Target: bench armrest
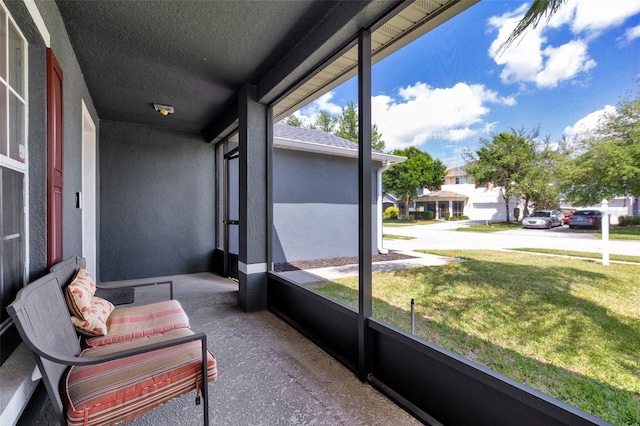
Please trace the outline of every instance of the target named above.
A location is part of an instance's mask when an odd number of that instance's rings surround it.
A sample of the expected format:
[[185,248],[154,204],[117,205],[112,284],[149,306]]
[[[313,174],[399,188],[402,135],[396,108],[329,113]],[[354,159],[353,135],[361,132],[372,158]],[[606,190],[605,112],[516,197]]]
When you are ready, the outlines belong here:
[[97,289],[107,290],[111,290],[131,288],[150,286],[168,284],[170,288],[170,299],[174,298],[173,284],[173,280],[155,280],[155,281],[148,279],[136,279],[134,280],[113,281],[107,282],[102,282],[96,285]]
[[200,340],[202,345],[203,355],[203,359],[206,365],[207,348],[206,333],[200,332],[192,335],[175,338],[161,342],[158,342],[143,346],[112,353],[107,355],[82,357],[78,356],[71,357],[62,355],[46,353],[32,347],[30,348],[41,357],[57,363],[71,366],[94,365],[114,360],[133,356],[190,342]]

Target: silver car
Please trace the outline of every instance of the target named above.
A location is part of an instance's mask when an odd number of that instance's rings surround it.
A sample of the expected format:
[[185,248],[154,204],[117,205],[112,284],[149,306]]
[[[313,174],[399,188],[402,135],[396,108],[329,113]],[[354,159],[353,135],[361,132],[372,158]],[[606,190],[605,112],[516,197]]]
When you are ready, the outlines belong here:
[[583,227],[592,227],[597,229],[601,229],[602,225],[602,217],[603,213],[598,210],[578,210],[573,213],[572,217],[568,223],[570,228]]
[[564,214],[557,210],[536,210],[529,216],[523,219],[522,224],[523,228],[544,228],[549,229],[555,226],[560,226],[564,225]]

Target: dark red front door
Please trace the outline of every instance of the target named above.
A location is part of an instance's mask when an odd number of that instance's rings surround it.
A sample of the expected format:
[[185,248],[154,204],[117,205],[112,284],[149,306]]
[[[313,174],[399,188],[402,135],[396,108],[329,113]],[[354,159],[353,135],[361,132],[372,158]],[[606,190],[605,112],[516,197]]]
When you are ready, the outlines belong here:
[[63,108],[62,98],[63,88],[63,73],[51,49],[47,49],[47,126],[48,130],[47,137],[48,141],[47,178],[47,261],[50,266],[62,260],[62,231],[63,189]]

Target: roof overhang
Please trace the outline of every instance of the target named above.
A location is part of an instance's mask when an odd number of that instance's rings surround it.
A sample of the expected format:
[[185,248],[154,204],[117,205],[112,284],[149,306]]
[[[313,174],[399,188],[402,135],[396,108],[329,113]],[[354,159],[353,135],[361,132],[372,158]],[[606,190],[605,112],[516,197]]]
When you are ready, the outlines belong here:
[[[413,2],[406,1],[383,20],[372,27],[372,63],[376,63],[430,31],[480,1],[478,0],[418,0]],[[294,87],[275,103],[273,110],[274,121],[278,121],[297,111],[351,78],[357,75],[358,55],[355,40],[331,58],[322,66]]]
[[[318,143],[291,139],[278,137],[274,137],[274,148],[278,148],[330,155],[353,158],[358,158],[358,150],[349,148],[332,146]],[[389,162],[389,164],[400,163],[405,161],[406,157],[399,156],[376,151],[372,151],[372,160],[384,162]]]
[[444,201],[466,199],[470,197],[464,194],[452,191],[441,190],[427,193],[415,198],[415,201]]

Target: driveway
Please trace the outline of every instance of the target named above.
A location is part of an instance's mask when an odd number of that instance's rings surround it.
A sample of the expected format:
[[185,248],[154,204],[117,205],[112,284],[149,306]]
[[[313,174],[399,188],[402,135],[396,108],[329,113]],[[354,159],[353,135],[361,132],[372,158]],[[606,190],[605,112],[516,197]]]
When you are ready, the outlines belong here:
[[[604,245],[603,241],[590,234],[595,231],[590,229],[570,229],[566,226],[548,229],[516,229],[492,233],[456,232],[459,227],[469,226],[470,222],[444,222],[439,224],[425,225],[384,227],[384,234],[401,235],[415,238],[410,240],[390,239],[385,239],[383,245],[387,250],[410,251],[421,249],[434,250],[442,249],[446,250],[465,249],[491,249],[496,250],[514,248],[543,248],[601,253]],[[615,254],[640,256],[640,241],[609,240],[608,244],[610,253]]]

